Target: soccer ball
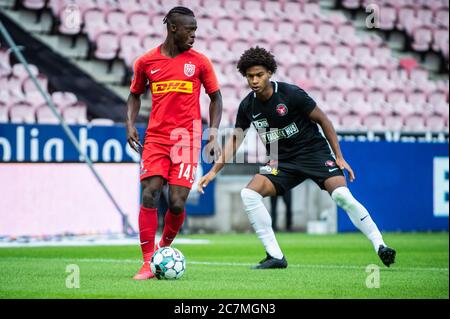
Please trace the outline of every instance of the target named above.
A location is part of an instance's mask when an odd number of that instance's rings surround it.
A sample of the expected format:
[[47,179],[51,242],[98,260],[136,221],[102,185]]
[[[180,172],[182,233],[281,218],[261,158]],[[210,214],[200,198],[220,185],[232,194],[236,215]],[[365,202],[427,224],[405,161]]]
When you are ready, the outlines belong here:
[[170,247],[162,247],[155,251],[151,259],[150,265],[152,273],[159,279],[178,279],[182,277],[186,269],[185,258],[181,252],[178,249]]

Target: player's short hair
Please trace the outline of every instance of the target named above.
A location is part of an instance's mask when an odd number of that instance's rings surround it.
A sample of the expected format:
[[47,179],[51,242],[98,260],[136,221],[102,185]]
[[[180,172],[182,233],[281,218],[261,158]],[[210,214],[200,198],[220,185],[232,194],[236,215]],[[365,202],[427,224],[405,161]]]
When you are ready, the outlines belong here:
[[188,8],[186,7],[181,6],[177,6],[177,7],[172,8],[166,15],[163,20],[163,23],[166,24],[173,23],[173,19],[177,14],[190,16],[195,17],[194,12]]
[[246,76],[246,72],[248,68],[255,66],[263,66],[273,73],[275,73],[277,69],[277,64],[275,60],[274,55],[265,49],[260,47],[256,46],[245,51],[241,56],[237,64],[237,68],[240,73],[244,76]]

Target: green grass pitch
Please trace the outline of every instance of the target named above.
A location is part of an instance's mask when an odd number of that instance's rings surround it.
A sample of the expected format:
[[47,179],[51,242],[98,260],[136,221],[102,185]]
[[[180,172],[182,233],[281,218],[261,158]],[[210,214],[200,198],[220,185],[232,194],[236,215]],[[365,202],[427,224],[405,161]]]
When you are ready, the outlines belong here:
[[[310,235],[295,233],[279,233],[278,238],[288,260],[289,268],[280,270],[249,270],[250,266],[264,257],[264,251],[255,234],[202,235],[183,236],[183,238],[208,239],[210,244],[192,244],[174,245],[185,254],[187,262],[186,274],[180,280],[172,281],[153,280],[135,281],[131,279],[140,266],[140,251],[138,246],[45,247],[37,248],[0,248],[0,298],[141,298],[176,299],[180,298],[199,299],[229,298],[233,299],[258,298],[449,298],[449,233],[385,234],[385,241],[397,250],[397,262],[389,268],[382,265],[371,245],[363,235],[358,233],[329,235]],[[80,288],[66,288],[66,267],[70,264],[77,264],[80,270]],[[380,288],[367,288],[366,280],[370,273],[366,272],[366,267],[371,264],[379,265]]]

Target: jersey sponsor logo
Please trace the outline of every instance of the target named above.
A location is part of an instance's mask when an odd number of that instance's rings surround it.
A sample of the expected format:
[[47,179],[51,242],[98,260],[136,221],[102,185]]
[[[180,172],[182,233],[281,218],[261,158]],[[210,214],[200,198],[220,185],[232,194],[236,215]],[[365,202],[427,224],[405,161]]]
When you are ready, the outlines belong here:
[[193,83],[189,81],[173,80],[170,81],[168,81],[156,82],[152,83],[152,93],[155,94],[162,94],[172,92],[177,92],[193,94]]
[[269,165],[265,165],[267,166],[260,167],[259,173],[263,175],[272,175],[277,176],[279,172],[277,168],[274,168]]
[[288,109],[286,105],[284,104],[278,104],[276,107],[276,111],[280,116],[284,116],[288,113]]
[[298,133],[299,131],[298,127],[297,127],[296,123],[292,123],[284,128],[263,133],[260,134],[261,140],[262,138],[263,143],[268,144],[272,143],[281,139],[289,138]]
[[327,160],[325,163],[326,166],[329,167],[334,167],[336,165],[334,161],[331,160]]
[[253,121],[253,123],[256,129],[265,128],[269,127],[269,125],[267,119],[260,119],[262,120]]
[[184,72],[186,76],[190,77],[194,75],[196,66],[190,62],[184,65]]

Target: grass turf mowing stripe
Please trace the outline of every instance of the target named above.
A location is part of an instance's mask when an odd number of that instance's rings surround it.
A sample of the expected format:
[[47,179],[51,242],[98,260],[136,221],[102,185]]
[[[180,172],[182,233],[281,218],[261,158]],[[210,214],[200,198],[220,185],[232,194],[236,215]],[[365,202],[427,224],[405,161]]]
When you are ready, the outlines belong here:
[[[6,257],[1,259],[5,262],[7,258],[11,261],[43,261],[66,262],[70,263],[79,262],[104,263],[129,263],[138,264],[142,262],[142,260],[125,259],[112,259],[90,258],[75,259],[67,258],[40,258],[18,257],[10,258]],[[321,268],[328,269],[354,269],[358,270],[365,269],[366,266],[350,265],[317,264],[289,264],[288,267],[297,268],[315,268],[319,269]],[[214,266],[223,266],[244,267],[256,265],[253,263],[220,262],[201,261],[187,261],[187,264]],[[393,271],[427,271],[448,272],[450,268],[442,267],[395,267],[395,263],[390,269]]]

